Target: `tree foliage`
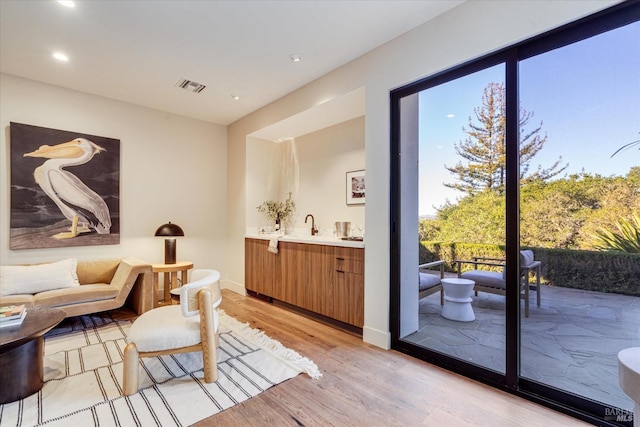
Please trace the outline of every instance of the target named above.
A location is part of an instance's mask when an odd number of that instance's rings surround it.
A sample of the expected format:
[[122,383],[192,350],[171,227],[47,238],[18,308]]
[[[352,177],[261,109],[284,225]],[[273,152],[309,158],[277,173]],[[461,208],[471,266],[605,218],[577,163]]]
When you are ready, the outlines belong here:
[[505,197],[489,190],[484,192],[464,197],[455,205],[450,204],[441,209],[438,214],[438,218],[440,225],[440,232],[436,240],[451,242],[480,243],[503,244],[505,239]]
[[[620,219],[640,215],[640,167],[633,167],[626,176],[605,177],[583,173],[548,182],[539,180],[521,187],[520,216],[520,242],[522,246],[568,249],[596,249],[603,244],[598,235],[602,230],[618,231]],[[464,196],[457,204],[447,204],[438,211],[438,218],[432,224],[421,226],[431,232],[426,240],[454,242],[505,244],[505,197],[494,191],[485,191],[481,193]]]
[[[504,85],[500,83],[489,83],[484,90],[481,106],[474,109],[476,123],[469,116],[468,128],[462,127],[467,135],[466,139],[455,145],[456,153],[467,162],[459,161],[454,167],[444,167],[456,176],[457,182],[443,185],[472,195],[487,190],[491,190],[503,194],[505,189],[506,167],[506,103]],[[534,114],[520,107],[518,124],[520,132],[519,150],[520,154],[520,176],[521,184],[542,180],[547,180],[563,172],[568,165],[560,166],[561,158],[548,168],[537,167],[536,171],[530,172],[531,161],[543,147],[547,139],[547,135],[541,135],[542,123],[528,132],[526,129]]]

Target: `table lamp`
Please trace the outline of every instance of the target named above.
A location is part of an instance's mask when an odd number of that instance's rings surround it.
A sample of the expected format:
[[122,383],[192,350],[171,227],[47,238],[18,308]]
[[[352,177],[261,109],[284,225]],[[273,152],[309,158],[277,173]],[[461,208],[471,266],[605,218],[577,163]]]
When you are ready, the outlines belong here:
[[165,243],[164,264],[176,264],[176,239],[172,237],[181,236],[184,236],[184,232],[180,226],[173,224],[169,221],[169,222],[160,226],[155,232],[155,236],[160,236],[171,237],[165,239]]

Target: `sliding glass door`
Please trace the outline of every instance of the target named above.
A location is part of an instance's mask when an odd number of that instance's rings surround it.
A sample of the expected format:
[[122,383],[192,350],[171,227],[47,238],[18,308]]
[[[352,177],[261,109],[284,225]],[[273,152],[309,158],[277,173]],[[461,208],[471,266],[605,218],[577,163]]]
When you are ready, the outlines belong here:
[[394,91],[391,96],[391,296],[392,347],[463,374],[601,425],[632,425],[632,401],[617,385],[617,352],[640,344],[640,249],[634,233],[640,232],[640,39],[640,7],[629,3]]
[[[520,61],[520,102],[536,113],[536,120],[544,130],[545,144],[541,156],[547,164],[556,164],[564,170],[561,175],[522,187],[520,245],[539,249],[558,272],[546,271],[546,283],[542,295],[544,303],[535,315],[521,323],[521,376],[601,402],[614,414],[613,407],[632,411],[632,401],[618,386],[617,353],[625,348],[640,345],[640,279],[630,263],[640,263],[623,245],[632,243],[618,229],[626,224],[637,230],[640,222],[633,225],[633,217],[640,215],[640,143],[640,22],[635,22],[557,49],[536,55]],[[602,238],[608,235],[615,236],[612,242]]]
[[[407,274],[401,278],[401,293],[407,293],[405,310],[413,312],[416,307],[418,323],[405,328],[403,339],[421,347],[499,372],[505,373],[505,300],[503,296],[487,293],[478,294],[472,307],[443,299],[441,284],[437,285],[442,274],[448,279],[457,277],[455,263],[446,255],[455,253],[457,258],[467,258],[471,267],[473,245],[494,245],[496,249],[505,246],[505,177],[500,174],[504,172],[504,113],[505,109],[504,88],[505,64],[499,64],[418,92],[416,109],[418,131],[417,141],[417,157],[408,157],[413,162],[417,158],[416,174],[405,173],[407,167],[403,168],[402,185],[408,189],[417,188],[418,206],[402,205],[403,215],[412,225],[406,231],[407,250],[419,248],[417,262],[411,257],[400,258],[401,270]],[[501,266],[494,266],[492,273],[501,279]],[[456,320],[456,312],[462,310],[466,313],[466,318]],[[465,242],[466,248],[459,245],[455,249],[447,242]],[[485,311],[483,307],[493,307],[493,311]],[[468,298],[473,294],[470,288]]]

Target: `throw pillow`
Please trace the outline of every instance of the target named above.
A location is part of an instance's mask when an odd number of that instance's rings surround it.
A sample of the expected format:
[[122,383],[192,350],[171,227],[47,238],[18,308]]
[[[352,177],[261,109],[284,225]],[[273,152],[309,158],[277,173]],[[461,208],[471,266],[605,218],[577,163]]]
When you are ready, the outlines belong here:
[[49,290],[80,286],[77,275],[77,259],[67,259],[58,262],[25,266],[0,266],[0,296],[5,296],[19,294],[34,294]]
[[532,250],[525,250],[521,251],[520,261],[520,265],[522,266],[526,266],[530,264],[534,261],[534,255]]

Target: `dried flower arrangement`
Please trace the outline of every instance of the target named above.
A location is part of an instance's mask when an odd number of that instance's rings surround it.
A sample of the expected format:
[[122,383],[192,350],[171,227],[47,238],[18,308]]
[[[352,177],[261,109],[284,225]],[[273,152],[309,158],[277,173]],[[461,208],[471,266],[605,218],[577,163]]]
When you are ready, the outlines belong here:
[[261,213],[265,215],[272,220],[286,222],[295,212],[295,203],[291,197],[290,192],[288,197],[284,202],[280,202],[269,200],[266,201],[256,208]]

